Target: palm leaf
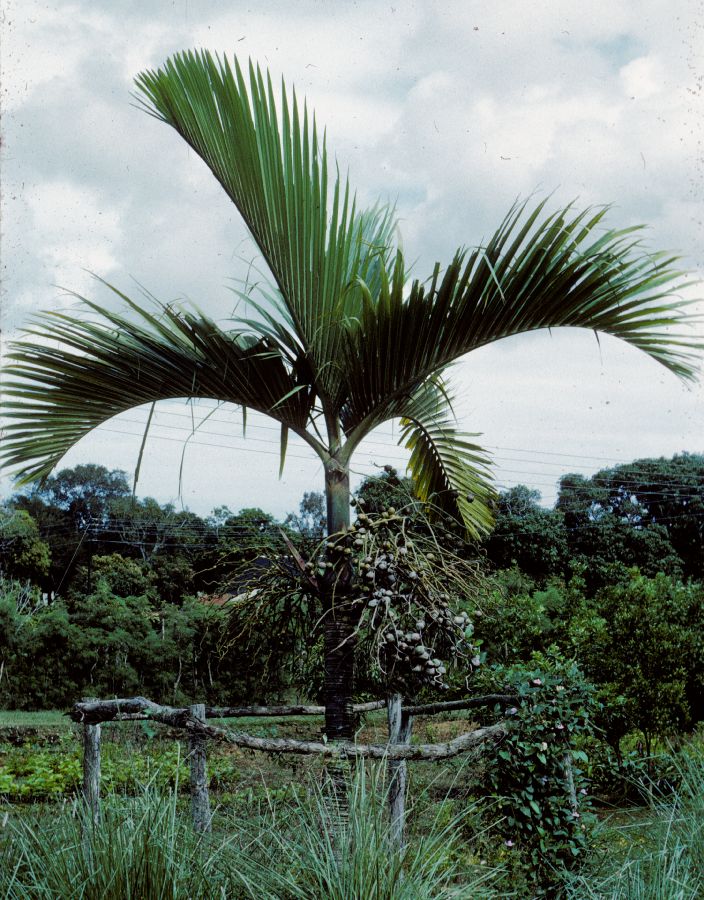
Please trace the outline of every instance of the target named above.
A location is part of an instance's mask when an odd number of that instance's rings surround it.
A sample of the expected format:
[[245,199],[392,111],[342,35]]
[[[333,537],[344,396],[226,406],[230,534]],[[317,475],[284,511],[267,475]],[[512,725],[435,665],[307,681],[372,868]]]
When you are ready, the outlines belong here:
[[338,364],[341,321],[339,306],[348,284],[359,275],[376,283],[384,266],[394,222],[393,212],[381,206],[358,215],[347,179],[329,177],[326,145],[304,103],[302,111],[294,92],[290,103],[283,83],[278,110],[270,76],[251,64],[246,78],[238,61],[221,60],[206,51],[189,51],[172,56],[160,69],[142,72],[136,79],[143,107],[152,115],[172,126],[201,156],[239,210],[269,266],[298,340],[309,358],[322,396],[335,396],[342,372]]
[[400,443],[412,452],[408,467],[420,499],[443,511],[459,511],[467,531],[471,537],[479,538],[490,532],[493,524],[491,505],[495,495],[491,482],[489,455],[471,439],[478,435],[459,432],[455,424],[445,386],[438,380],[429,380],[397,409],[402,414]]
[[684,380],[693,378],[702,341],[683,336],[682,327],[698,321],[684,311],[685,303],[673,297],[689,284],[672,255],[646,253],[640,241],[638,228],[599,231],[606,208],[575,213],[570,206],[546,215],[544,201],[529,212],[524,204],[514,207],[486,246],[458,254],[442,274],[438,264],[427,284],[415,280],[406,296],[404,292],[405,271],[399,254],[390,284],[376,298],[369,296],[356,326],[349,328],[343,360],[348,377],[342,416],[346,433],[365,426],[390,399],[412,392],[418,383],[468,352],[505,337],[534,330],[561,327],[580,327],[613,335],[642,350]]
[[[144,453],[151,424],[155,410],[156,403],[154,400],[150,406],[144,432],[142,438],[135,468],[133,482],[132,498],[135,499],[136,495],[136,491],[139,480]],[[183,466],[183,457],[182,464]]]
[[149,311],[111,287],[130,308],[131,316],[108,311],[81,297],[92,318],[55,313],[41,314],[25,339],[8,347],[3,375],[3,415],[7,420],[0,458],[6,465],[17,466],[24,481],[46,476],[70,447],[102,422],[131,408],[169,398],[208,398],[242,405],[265,413],[302,435],[315,398],[307,383],[302,383],[269,336],[224,331],[203,314],[162,305]]

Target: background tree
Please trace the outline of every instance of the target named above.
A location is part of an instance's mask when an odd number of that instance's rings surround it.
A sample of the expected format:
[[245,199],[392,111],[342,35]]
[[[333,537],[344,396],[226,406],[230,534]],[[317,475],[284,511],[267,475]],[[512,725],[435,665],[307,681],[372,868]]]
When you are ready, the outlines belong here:
[[110,506],[116,499],[130,497],[131,491],[125,472],[118,470],[109,470],[101,465],[90,463],[60,470],[56,475],[48,476],[34,492],[35,496],[42,500],[45,505],[59,508],[68,512],[75,529],[81,531],[89,522],[100,526],[110,513]]
[[520,484],[498,494],[495,527],[483,544],[488,559],[496,568],[503,569],[516,565],[525,573],[536,580],[564,574],[568,557],[568,546],[564,520],[561,512],[543,508],[540,504],[540,492]]
[[380,515],[387,509],[391,507],[411,513],[418,502],[412,479],[407,477],[400,477],[396,468],[387,464],[379,475],[365,477],[356,492],[355,497],[361,504],[361,508],[371,515]]
[[[480,535],[491,527],[486,455],[453,421],[443,373],[456,359],[491,342],[527,331],[565,326],[607,332],[639,348],[683,378],[693,376],[692,344],[667,330],[687,320],[679,300],[665,301],[683,285],[673,257],[643,252],[635,229],[603,230],[604,208],[578,212],[570,207],[546,214],[544,202],[529,210],[525,204],[515,206],[483,246],[457,252],[445,268],[438,264],[428,279],[410,281],[402,253],[394,245],[395,217],[386,206],[359,210],[346,180],[330,175],[326,147],[305,107],[283,87],[278,110],[271,80],[251,65],[248,80],[239,65],[202,51],[181,53],[136,79],[147,112],[173,127],[206,163],[243,216],[271,273],[272,283],[246,299],[252,314],[225,331],[201,311],[135,301],[113,288],[128,310],[122,315],[84,299],[91,318],[48,314],[8,354],[5,413],[11,419],[1,457],[27,480],[46,477],[68,449],[95,426],[132,407],[176,397],[204,397],[237,404],[268,414],[280,424],[282,463],[289,432],[297,434],[319,455],[324,468],[328,531],[332,534],[349,526],[349,470],[351,457],[362,439],[386,420],[401,419],[401,440],[411,451],[410,468],[420,500],[458,509],[469,532]],[[325,617],[326,729],[330,738],[352,738],[354,607],[349,600],[350,569],[344,565],[319,580],[319,600]]]
[[478,602],[475,631],[488,663],[506,665],[529,663],[534,653],[546,653],[557,647],[567,658],[574,655],[569,629],[572,621],[579,616],[586,601],[583,582],[574,578],[568,583],[555,578],[534,580],[515,566],[490,575]]
[[248,572],[262,557],[274,555],[286,550],[281,534],[282,525],[270,514],[257,507],[242,508],[236,515],[228,510],[226,515],[216,528],[218,542],[207,548],[207,553],[200,561],[196,583],[209,593],[219,593],[237,591],[246,584],[249,577]]
[[672,459],[643,459],[600,471],[591,477],[569,474],[561,477],[556,509],[564,517],[569,553],[574,571],[583,569],[589,588],[593,591],[624,575],[626,569],[637,566],[643,574],[653,576],[659,572],[701,578],[704,557],[704,456],[683,454]]
[[[200,517],[187,510],[178,511],[172,504],[160,505],[154,498],[134,499],[130,497],[114,501],[109,508],[110,516],[102,529],[102,536],[115,535],[124,548],[131,549],[131,553],[149,565],[159,555],[174,554],[187,557],[200,549],[207,540],[206,527]],[[99,530],[96,537],[99,543],[101,535]]]
[[135,560],[125,557],[118,553],[113,553],[105,556],[97,555],[92,557],[88,566],[78,568],[72,584],[73,594],[93,594],[93,588],[103,582],[111,593],[119,597],[139,596],[147,593],[152,584],[151,579],[139,563]]
[[603,488],[607,494],[606,506],[620,519],[650,529],[657,525],[669,541],[673,552],[681,561],[685,576],[700,578],[704,577],[704,454],[681,453],[670,458],[641,459],[596,473],[591,479],[592,483]]
[[[627,583],[606,588],[575,617],[570,626],[571,635],[581,664],[588,677],[600,685],[602,702],[606,701],[606,721],[600,722],[611,735],[618,750],[618,738],[634,727],[639,729],[644,736],[646,755],[651,755],[653,737],[671,735],[704,718],[704,652],[701,636],[704,625],[704,596],[701,585],[684,585],[663,575],[650,579],[635,573]],[[620,697],[624,700],[618,705],[620,721],[613,721],[614,701]]]
[[77,566],[86,564],[91,551],[109,553],[116,548],[110,545],[98,548],[94,541],[104,527],[110,514],[111,504],[124,498],[130,498],[131,490],[124,472],[120,470],[109,470],[101,465],[90,463],[64,469],[32,485],[31,490],[14,494],[10,501],[11,507],[27,511],[37,523],[41,537],[51,545],[51,564],[46,578],[42,583],[45,590],[51,594],[66,584]]
[[24,510],[15,510],[0,505],[0,575],[23,581],[29,581],[33,584],[40,584],[48,573],[50,564],[50,548],[40,537],[38,526],[32,517]]
[[321,542],[326,533],[326,517],[325,498],[322,493],[313,491],[304,493],[299,505],[299,510],[297,514],[291,513],[286,518],[284,524],[298,535],[307,545],[314,547]]

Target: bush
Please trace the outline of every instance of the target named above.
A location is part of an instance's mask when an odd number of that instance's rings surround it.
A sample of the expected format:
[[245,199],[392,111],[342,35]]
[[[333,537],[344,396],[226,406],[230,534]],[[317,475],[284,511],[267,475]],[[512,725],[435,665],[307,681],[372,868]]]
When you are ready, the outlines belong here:
[[642,749],[636,748],[616,757],[613,748],[601,741],[593,739],[588,742],[589,765],[588,770],[592,790],[611,802],[622,803],[626,801],[642,805],[653,793],[665,797],[678,789],[680,781],[680,774],[677,756],[670,752],[664,751],[648,757]]
[[575,749],[575,739],[590,732],[593,690],[574,663],[565,662],[557,655],[534,654],[532,666],[493,670],[493,677],[519,695],[508,737],[500,746],[489,765],[489,780],[502,820],[498,825],[505,839],[505,848],[520,858],[513,867],[521,870],[533,888],[546,888],[553,884],[563,871],[583,862],[589,850],[591,831],[594,822],[586,779],[587,756],[583,749]]
[[535,651],[544,651],[556,643],[565,644],[566,624],[580,600],[579,592],[555,579],[548,582],[543,589],[538,589],[534,581],[515,567],[497,573],[487,580],[486,590],[479,603],[482,615],[476,623],[476,633],[489,660],[506,664],[528,662]]

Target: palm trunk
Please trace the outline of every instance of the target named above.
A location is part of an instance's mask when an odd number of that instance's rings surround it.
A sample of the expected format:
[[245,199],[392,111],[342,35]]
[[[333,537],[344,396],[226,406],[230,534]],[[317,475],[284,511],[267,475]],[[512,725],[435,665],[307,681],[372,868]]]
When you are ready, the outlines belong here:
[[325,732],[328,740],[352,740],[354,735],[353,697],[354,679],[354,625],[342,615],[332,610],[325,624],[324,644],[325,660],[324,668],[325,682]]
[[[344,583],[346,579],[345,573],[337,572],[329,587],[329,595],[323,598],[326,608],[324,645],[325,661],[325,731],[329,740],[353,740],[355,726],[352,706],[354,685],[354,623],[346,603]],[[326,490],[328,535],[338,532],[350,523],[349,490],[349,470],[333,459],[326,466]]]
[[[325,615],[324,635],[325,717],[325,734],[329,741],[354,740],[355,725],[352,702],[354,686],[354,625],[346,602],[350,571],[332,571],[326,582],[322,598]],[[326,803],[327,823],[336,863],[341,866],[349,847],[349,800],[347,791],[349,780],[349,766],[339,761],[330,764],[327,768],[329,790]],[[349,472],[347,466],[340,465],[333,457],[325,465],[328,535],[335,534],[350,523],[349,494]]]

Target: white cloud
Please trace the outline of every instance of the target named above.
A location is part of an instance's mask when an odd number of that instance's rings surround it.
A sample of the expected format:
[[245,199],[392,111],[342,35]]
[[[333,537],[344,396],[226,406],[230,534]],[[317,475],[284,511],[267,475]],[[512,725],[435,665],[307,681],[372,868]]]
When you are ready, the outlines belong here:
[[84,289],[91,280],[85,270],[106,276],[115,270],[123,228],[119,209],[113,206],[107,207],[95,190],[66,182],[51,182],[40,185],[29,194],[28,203],[32,221],[33,237],[37,247],[37,257],[45,268],[45,275],[54,280],[56,284],[79,291]]
[[623,85],[624,93],[633,99],[646,99],[654,96],[665,90],[666,70],[659,58],[649,56],[635,59],[630,62],[620,70],[619,77]]
[[2,85],[4,112],[10,114],[33,96],[35,92],[56,79],[72,80],[76,78],[82,61],[91,47],[100,50],[110,32],[111,23],[109,18],[80,3],[55,4],[54,8],[46,4],[25,3],[9,0],[5,4],[3,24]]

